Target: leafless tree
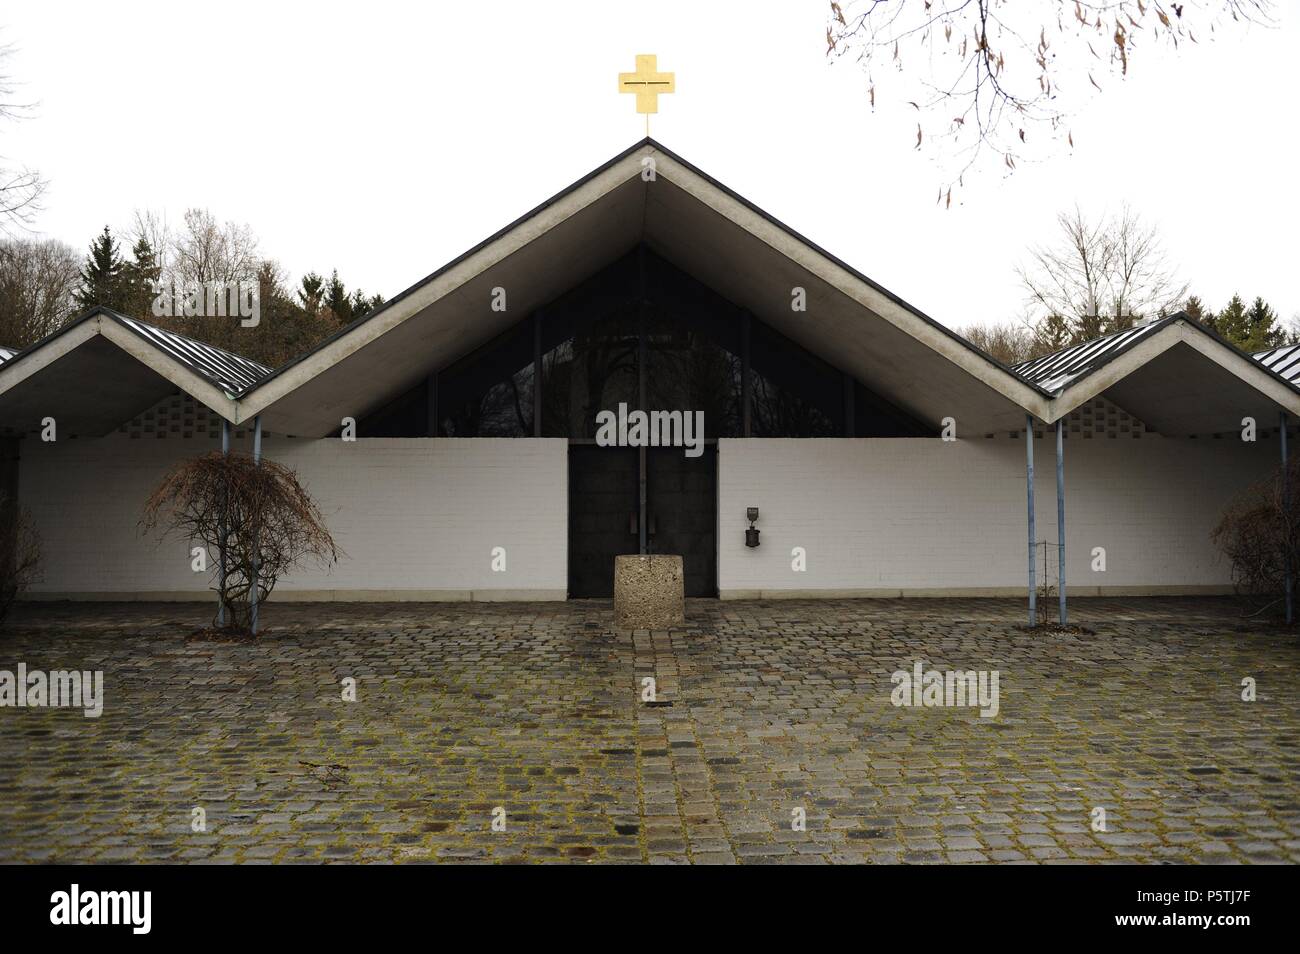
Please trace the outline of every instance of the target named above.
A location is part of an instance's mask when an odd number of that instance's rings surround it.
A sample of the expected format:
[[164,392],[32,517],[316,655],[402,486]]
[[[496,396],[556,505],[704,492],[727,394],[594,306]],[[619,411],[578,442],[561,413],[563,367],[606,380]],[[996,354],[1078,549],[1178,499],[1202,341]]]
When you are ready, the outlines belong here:
[[62,327],[76,311],[73,296],[78,284],[80,262],[77,254],[70,246],[56,240],[39,241],[25,238],[0,239],[0,345],[19,348],[32,344]]
[[[10,158],[0,154],[0,233],[11,235],[26,228],[40,208],[40,200],[46,188],[46,182],[38,172],[19,164],[15,166]],[[13,54],[13,46],[3,44],[0,48],[0,121],[17,120],[31,113],[32,104],[19,102],[16,98],[17,87],[11,76],[4,70],[5,62]]]
[[133,221],[128,231],[129,239],[128,248],[134,247],[142,239],[147,243],[154,255],[155,263],[160,273],[160,281],[169,282],[173,275],[172,263],[174,258],[174,236],[165,215],[154,211],[137,209],[134,213]]
[[1124,78],[1136,51],[1163,43],[1175,46],[1212,39],[1220,27],[1232,23],[1271,24],[1271,0],[995,0],[831,0],[826,35],[828,56],[855,59],[867,70],[869,103],[874,109],[878,93],[913,108],[917,115],[916,148],[935,143],[944,161],[956,161],[950,179],[940,188],[939,201],[951,202],[951,188],[985,151],[1008,171],[1035,146],[1056,142],[1075,143],[1067,122],[1069,114],[1101,90],[1108,78]]
[[220,224],[208,210],[191,208],[184,214],[184,226],[170,246],[174,282],[191,283],[249,281],[256,279],[260,263],[257,240],[250,227],[229,221]]
[[337,561],[340,552],[324,523],[322,513],[290,468],[269,459],[256,464],[248,454],[214,452],[180,462],[171,470],[146,502],[142,522],[147,531],[157,529],[202,543],[210,555],[225,551],[224,575],[219,560],[213,559],[212,578],[221,603],[227,608],[227,627],[235,633],[248,633],[251,628],[251,597],[255,590],[260,604],[286,572],[309,561],[325,566]]
[[[259,255],[257,239],[250,226],[229,221],[220,222],[206,209],[191,208],[185,212],[182,225],[173,232],[162,216],[151,212],[136,212],[135,235],[147,238],[161,266],[159,281],[166,289],[183,288],[186,292],[196,286],[211,286],[242,282],[260,282],[264,264]],[[239,323],[201,311],[197,314],[150,315],[149,320],[169,329],[239,353],[249,353],[250,343]]]
[[19,593],[41,578],[41,554],[40,539],[28,512],[9,494],[0,493],[0,624],[4,621]]
[[1057,328],[1066,345],[1130,326],[1138,319],[1160,317],[1175,311],[1187,297],[1188,288],[1168,261],[1155,227],[1144,222],[1131,208],[1124,206],[1118,214],[1090,221],[1078,208],[1058,215],[1059,232],[1056,241],[1030,249],[1028,262],[1016,269],[1028,298],[1028,310],[1042,338],[1048,329]]
[[969,326],[959,332],[970,342],[995,359],[1008,366],[1022,362],[1047,352],[1040,348],[1032,327],[1027,322],[1008,321],[996,324]]

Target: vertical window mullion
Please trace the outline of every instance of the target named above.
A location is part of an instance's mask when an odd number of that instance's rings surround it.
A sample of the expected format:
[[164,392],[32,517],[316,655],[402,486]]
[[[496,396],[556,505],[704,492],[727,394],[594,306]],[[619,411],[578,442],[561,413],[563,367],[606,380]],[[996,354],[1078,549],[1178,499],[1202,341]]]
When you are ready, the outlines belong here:
[[741,370],[742,378],[741,386],[742,396],[742,435],[747,438],[752,436],[752,392],[750,359],[751,361],[750,347],[751,325],[750,315],[746,312],[742,316],[741,336],[742,340]]
[[542,330],[543,313],[539,309],[534,315],[533,362],[533,437],[538,438],[542,437],[542,409],[543,401],[542,378]]

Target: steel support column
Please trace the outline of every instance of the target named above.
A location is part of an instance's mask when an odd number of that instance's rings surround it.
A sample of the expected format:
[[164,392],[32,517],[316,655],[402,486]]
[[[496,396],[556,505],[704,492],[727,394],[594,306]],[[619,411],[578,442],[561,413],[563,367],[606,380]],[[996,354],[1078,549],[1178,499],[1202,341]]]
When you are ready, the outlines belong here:
[[1026,414],[1027,507],[1028,517],[1028,607],[1029,624],[1032,628],[1036,623],[1035,536],[1034,470],[1033,454],[1034,426],[1032,416]]
[[[645,245],[638,248],[638,282],[639,292],[637,314],[637,408],[644,410],[647,406],[647,368],[646,323],[648,305],[645,268]],[[643,445],[638,448],[638,552],[643,555],[649,553],[647,488],[647,448]]]
[[[259,539],[256,527],[253,527],[253,539],[254,549],[252,561],[252,577],[249,591],[251,612],[250,616],[252,633],[256,635],[258,631],[259,610],[258,591],[258,560],[257,556]],[[262,426],[260,415],[254,417],[254,432],[253,455],[255,466],[260,466],[262,450]]]
[[[226,579],[227,536],[227,519],[224,508],[219,533],[219,605],[217,621],[219,628],[224,627],[226,620],[226,609],[224,598]],[[221,448],[223,458],[228,457],[230,448],[230,436],[231,426],[229,421],[222,419]],[[228,507],[228,490],[227,493],[224,507]]]
[[1059,621],[1061,626],[1066,626],[1068,621],[1066,588],[1065,503],[1063,449],[1064,420],[1059,418],[1056,423],[1056,477],[1057,499],[1058,566]]
[[[1279,425],[1282,471],[1282,493],[1283,523],[1289,530],[1290,524],[1289,477],[1288,472],[1287,414],[1283,411],[1279,415]],[[1285,617],[1287,624],[1293,623],[1293,570],[1290,558],[1290,547],[1291,541],[1288,534],[1284,573],[1285,597]]]

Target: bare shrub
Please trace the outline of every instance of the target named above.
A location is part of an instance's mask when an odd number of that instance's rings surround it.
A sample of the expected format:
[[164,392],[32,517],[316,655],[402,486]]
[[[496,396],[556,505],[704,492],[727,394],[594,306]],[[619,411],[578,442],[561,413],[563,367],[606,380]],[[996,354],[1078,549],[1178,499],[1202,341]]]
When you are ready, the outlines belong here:
[[1036,625],[1043,627],[1053,627],[1059,622],[1058,588],[1056,584],[1058,578],[1058,548],[1056,542],[1044,539],[1035,545],[1036,550],[1041,551],[1037,576],[1036,595]]
[[[242,635],[251,632],[251,596],[255,584],[258,602],[262,603],[285,573],[308,562],[323,566],[337,562],[340,552],[324,523],[322,514],[291,468],[267,459],[257,464],[250,455],[232,452],[228,455],[215,452],[183,461],[171,470],[146,502],[142,522],[147,531],[163,526],[163,533],[202,543],[209,554],[218,556],[211,565],[213,587],[227,610],[225,629]],[[225,550],[224,575],[218,554]]]
[[1285,475],[1280,465],[1270,477],[1253,485],[1232,501],[1211,534],[1213,542],[1228,558],[1231,564],[1234,585],[1240,594],[1264,607],[1277,603],[1283,593],[1288,566],[1294,572],[1300,565],[1297,550],[1297,522],[1296,509],[1300,504],[1300,460],[1289,460]]
[[39,580],[41,560],[40,540],[29,514],[14,499],[0,492],[0,625],[6,619],[16,598],[27,586]]

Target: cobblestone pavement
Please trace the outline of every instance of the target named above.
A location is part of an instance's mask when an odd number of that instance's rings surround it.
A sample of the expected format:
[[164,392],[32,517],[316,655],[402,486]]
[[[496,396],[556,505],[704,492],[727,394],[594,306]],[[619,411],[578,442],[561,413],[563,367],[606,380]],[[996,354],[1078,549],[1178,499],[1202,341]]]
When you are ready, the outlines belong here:
[[[1073,614],[1095,634],[1031,633],[1022,628],[1022,604],[1008,600],[691,602],[688,626],[671,632],[612,633],[609,602],[553,604],[272,604],[264,611],[269,630],[257,645],[186,641],[209,612],[191,604],[25,605],[0,634],[0,670],[103,669],[105,708],[97,720],[70,709],[0,708],[0,861],[486,861],[778,863],[1047,861],[1300,862],[1300,726],[1296,682],[1300,636],[1241,619],[1227,600],[1075,600]],[[969,708],[893,706],[891,674],[919,661],[928,669],[998,670],[1000,698],[995,718]],[[357,680],[357,702],[341,698],[346,677]],[[1257,701],[1241,700],[1245,678],[1256,680]],[[656,680],[655,703],[641,699],[646,677]]]

